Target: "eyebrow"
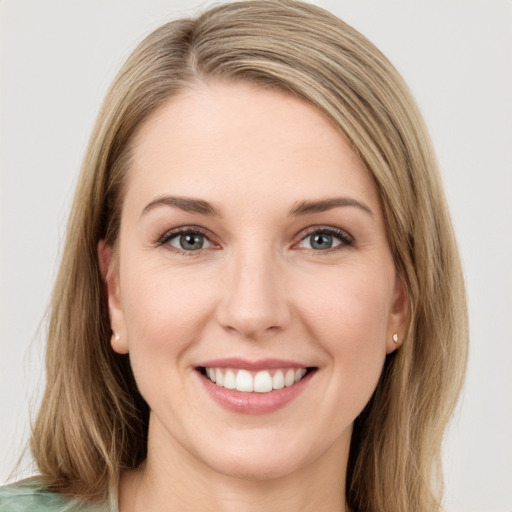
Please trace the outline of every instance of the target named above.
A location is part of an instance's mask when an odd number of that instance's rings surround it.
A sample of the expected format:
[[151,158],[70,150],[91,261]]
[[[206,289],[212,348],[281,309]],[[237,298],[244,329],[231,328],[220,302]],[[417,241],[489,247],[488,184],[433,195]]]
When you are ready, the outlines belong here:
[[[360,201],[347,197],[337,197],[320,200],[301,201],[289,211],[291,216],[300,216],[324,212],[339,207],[356,207],[373,216],[373,213],[369,207]],[[153,209],[160,206],[168,206],[180,209],[186,212],[209,216],[220,216],[218,210],[210,203],[204,200],[198,199],[164,195],[150,202],[143,210],[142,215]]]
[[339,207],[354,207],[358,208],[372,216],[373,216],[372,210],[365,204],[355,199],[348,197],[335,197],[322,200],[308,201],[302,201],[292,208],[290,214],[294,216],[309,215],[309,214],[320,213]]
[[142,215],[159,206],[168,206],[177,208],[190,213],[195,213],[208,216],[220,216],[220,214],[209,202],[199,199],[165,195],[153,200],[143,208]]

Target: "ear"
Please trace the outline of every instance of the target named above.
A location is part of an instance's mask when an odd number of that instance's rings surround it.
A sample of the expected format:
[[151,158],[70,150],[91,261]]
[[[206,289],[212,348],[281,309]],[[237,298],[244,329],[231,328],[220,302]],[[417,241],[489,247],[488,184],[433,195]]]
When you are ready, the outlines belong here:
[[401,346],[408,326],[410,315],[410,305],[408,293],[404,278],[397,271],[395,278],[394,290],[388,325],[388,330],[386,342],[386,353],[389,354]]
[[119,274],[119,267],[117,258],[114,249],[103,240],[100,240],[97,248],[100,270],[105,283],[105,292],[107,296],[110,324],[113,332],[111,340],[112,349],[119,354],[124,354],[128,353],[128,348],[124,315],[122,307]]

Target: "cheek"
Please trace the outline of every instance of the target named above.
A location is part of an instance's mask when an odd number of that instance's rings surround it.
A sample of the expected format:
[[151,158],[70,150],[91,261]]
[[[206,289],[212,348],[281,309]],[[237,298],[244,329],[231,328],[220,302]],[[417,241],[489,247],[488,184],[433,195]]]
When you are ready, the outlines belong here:
[[[145,264],[131,266],[126,262],[122,293],[128,348],[132,369],[140,392],[153,409],[161,410],[169,406],[167,401],[170,390],[182,390],[186,355],[193,345],[200,343],[205,321],[205,311],[211,310],[211,299],[202,291],[197,289],[198,282],[180,276],[180,272],[171,274],[159,268]],[[174,394],[173,407],[179,407],[181,392]]]
[[385,359],[386,351],[386,340],[392,292],[389,279],[376,278],[367,273],[352,272],[341,272],[329,281],[319,281],[303,298],[301,309],[308,329],[313,335],[315,342],[326,355],[333,370],[332,391],[333,395],[342,397],[344,406],[353,411],[348,414],[357,416],[370,397],[378,382]]
[[[315,326],[314,330],[322,335],[323,339],[343,340],[345,345],[354,345],[354,349],[363,348],[361,344],[377,346],[385,344],[385,339],[391,306],[392,294],[391,280],[386,277],[389,273],[381,272],[366,272],[362,269],[341,268],[338,272],[330,274],[328,278],[316,280],[314,286],[309,285],[307,293],[302,293],[302,310]],[[333,349],[340,344],[335,343]]]
[[207,287],[200,288],[201,282],[187,272],[171,271],[161,264],[134,255],[126,257],[121,272],[121,294],[130,355],[133,367],[151,367],[156,370],[173,360],[177,359],[183,351],[198,340],[205,321],[205,311],[212,311],[211,300]]
[[135,337],[139,343],[146,343],[168,349],[171,340],[175,349],[179,351],[180,345],[180,340],[184,339],[183,334],[198,331],[201,326],[201,316],[208,307],[208,298],[204,293],[197,289],[197,283],[166,275],[162,273],[156,273],[141,271],[138,277],[126,280],[129,284],[125,288],[123,307],[126,314],[126,321],[129,337]]

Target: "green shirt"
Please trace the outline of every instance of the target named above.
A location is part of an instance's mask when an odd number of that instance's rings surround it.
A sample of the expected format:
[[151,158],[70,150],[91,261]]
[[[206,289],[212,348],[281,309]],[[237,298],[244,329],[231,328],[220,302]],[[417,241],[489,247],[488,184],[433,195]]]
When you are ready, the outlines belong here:
[[20,482],[0,487],[0,512],[118,512],[117,504],[115,503],[116,499],[112,499],[112,504],[93,504],[66,497],[50,491],[37,479],[31,479]]

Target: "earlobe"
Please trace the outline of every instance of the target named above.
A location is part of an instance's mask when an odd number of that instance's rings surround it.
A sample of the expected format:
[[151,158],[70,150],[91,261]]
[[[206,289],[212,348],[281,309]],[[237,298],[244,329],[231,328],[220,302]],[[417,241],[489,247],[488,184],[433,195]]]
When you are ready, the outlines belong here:
[[111,346],[113,350],[117,353],[121,354],[125,354],[128,353],[128,348],[125,342],[125,340],[121,339],[121,337],[118,333],[113,332],[111,339]]
[[114,249],[103,240],[98,243],[98,258],[101,274],[104,280],[106,297],[107,297],[109,317],[112,331],[111,344],[113,350],[118,353],[123,354],[128,353],[128,349],[124,317],[122,306],[119,278],[118,267]]
[[387,340],[386,341],[386,353],[388,354],[399,348],[403,343],[409,320],[410,313],[409,296],[404,278],[397,273],[395,280],[395,286],[389,324]]

